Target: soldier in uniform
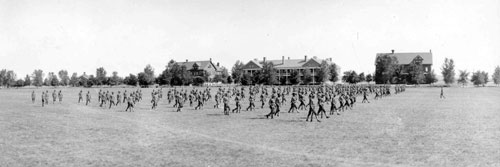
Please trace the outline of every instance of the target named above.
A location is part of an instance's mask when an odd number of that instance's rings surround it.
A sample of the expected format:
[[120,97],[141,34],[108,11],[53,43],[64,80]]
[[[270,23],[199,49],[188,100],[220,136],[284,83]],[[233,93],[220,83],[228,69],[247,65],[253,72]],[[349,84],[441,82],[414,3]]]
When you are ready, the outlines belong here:
[[308,107],[309,105],[309,110],[306,120],[306,121],[310,120],[308,119],[311,118],[310,122],[312,122],[313,118],[312,116],[316,116],[315,117],[318,122],[320,122],[318,118],[317,117],[317,113],[315,111],[315,106],[313,100],[314,96],[312,93],[309,99],[309,102]]
[[34,90],[31,95],[32,99],[32,103],[35,103],[36,95]]
[[122,92],[118,91],[116,97],[117,101],[116,102],[116,106],[118,106],[118,105],[121,101],[121,93]]
[[42,101],[42,107],[44,107],[45,101],[45,92],[42,91],[41,99]]
[[60,90],[58,94],[59,101],[61,104],[63,97],[62,90]]
[[91,98],[90,91],[88,91],[86,95],[86,105],[87,105],[91,102]]
[[323,117],[323,113],[327,119],[328,118],[329,118],[324,108],[324,99],[323,95],[318,95],[318,97],[317,101],[319,109],[318,110],[318,114],[319,114],[322,119]]
[[83,100],[82,94],[82,91],[81,89],[78,95],[79,95],[78,103],[81,103],[79,102]]
[[298,112],[296,113],[299,113],[296,104],[297,99],[296,94],[295,92],[292,93],[291,102],[291,106],[288,112],[288,113],[292,112],[293,114],[294,110]]
[[48,90],[46,90],[44,98],[45,98],[45,104],[48,105],[49,101],[49,94]]
[[340,115],[336,106],[335,99],[335,94],[331,99],[330,115],[333,115],[336,111],[338,116],[339,115]]
[[269,102],[268,102],[270,110],[271,110],[270,113],[269,112],[266,116],[265,114],[266,118],[269,118],[270,115],[271,119],[273,119],[273,117],[275,114],[275,109],[276,105],[274,100],[276,99],[273,97],[272,96],[269,100]]
[[151,102],[152,104],[152,108],[150,109],[156,109],[157,105],[157,99],[158,101],[156,93],[152,93],[152,98]]
[[57,98],[56,90],[54,90],[52,94],[53,99],[53,103],[54,105]]
[[253,93],[250,93],[249,100],[249,105],[246,110],[248,111],[249,109],[251,111],[255,109],[255,107],[254,100],[255,102]]
[[182,96],[180,95],[178,96],[176,101],[178,101],[177,104],[178,102],[177,112],[181,112],[181,110],[183,107],[184,100]]
[[114,92],[111,92],[111,96],[110,94],[108,98],[109,98],[109,108],[110,110],[111,106],[116,105],[115,103],[114,96]]
[[238,93],[235,98],[235,104],[236,102],[235,107],[232,111],[234,113],[236,110],[236,113],[239,113],[241,109],[240,98],[240,94]]
[[367,98],[367,91],[365,91],[367,90],[363,91],[363,98],[362,103],[365,103],[365,101],[369,103],[370,103]]
[[229,104],[229,98],[226,96],[228,96],[227,94],[223,97],[224,109],[224,115],[229,115],[229,111],[231,110]]
[[127,99],[127,107],[125,111],[125,112],[129,110],[130,108],[130,112],[132,112],[134,107],[134,104],[132,98],[132,93]]

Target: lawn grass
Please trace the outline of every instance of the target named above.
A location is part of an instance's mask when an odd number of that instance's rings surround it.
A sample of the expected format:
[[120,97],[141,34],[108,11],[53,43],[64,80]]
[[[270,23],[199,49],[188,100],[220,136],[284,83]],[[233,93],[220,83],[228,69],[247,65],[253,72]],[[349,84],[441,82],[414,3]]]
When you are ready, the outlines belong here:
[[[289,107],[288,102],[282,109],[282,114],[273,120],[263,117],[270,111],[266,107],[260,110],[260,102],[255,103],[259,109],[255,111],[243,111],[237,114],[222,115],[222,109],[213,109],[214,102],[210,101],[203,110],[195,110],[191,107],[186,107],[183,112],[177,112],[165,98],[160,102],[157,110],[150,110],[150,89],[143,89],[145,99],[135,108],[136,112],[122,112],[126,106],[122,105],[109,109],[100,108],[96,103],[98,89],[83,89],[93,92],[93,102],[90,107],[77,103],[79,88],[62,88],[65,98],[61,104],[51,104],[42,108],[39,100],[42,89],[35,89],[37,96],[36,104],[31,103],[31,89],[0,89],[0,166],[500,166],[500,88],[488,88],[445,88],[446,99],[439,99],[440,88],[408,88],[407,92],[362,104],[360,97],[354,109],[318,122],[305,122],[306,110],[299,113],[286,113]],[[243,110],[248,106],[246,98],[243,102]],[[109,90],[117,91],[122,89],[114,88]]]

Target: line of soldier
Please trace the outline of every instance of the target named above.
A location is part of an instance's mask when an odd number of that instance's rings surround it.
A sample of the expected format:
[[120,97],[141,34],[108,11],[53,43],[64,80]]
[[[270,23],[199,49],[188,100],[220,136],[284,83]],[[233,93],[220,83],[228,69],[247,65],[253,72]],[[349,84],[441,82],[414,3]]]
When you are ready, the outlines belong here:
[[[290,98],[290,106],[288,113],[299,112],[299,110],[309,110],[305,121],[312,121],[314,117],[319,122],[318,115],[322,118],[329,118],[329,115],[340,115],[340,113],[352,108],[355,104],[357,96],[362,95],[363,97],[362,103],[369,102],[368,95],[374,93],[376,100],[391,94],[390,85],[337,85],[333,86],[249,86],[225,87],[219,87],[216,91],[214,98],[215,103],[214,108],[219,108],[222,101],[223,105],[223,114],[228,116],[230,112],[234,113],[238,113],[242,110],[241,101],[248,97],[248,104],[247,111],[255,110],[255,106],[256,97],[260,97],[261,108],[264,108],[267,102],[270,112],[264,116],[272,119],[280,114],[281,108],[287,101],[286,96],[292,94]],[[196,88],[191,90],[185,89],[178,90],[178,88],[168,89],[167,98],[168,104],[174,101],[173,107],[177,108],[176,112],[181,112],[186,102],[189,101],[189,107],[193,107],[194,102],[196,102],[195,110],[203,109],[205,103],[212,98],[210,86],[202,89]],[[119,90],[116,95],[112,92],[99,90],[98,97],[99,107],[106,107],[109,103],[109,108],[127,102],[127,107],[124,111],[133,111],[134,105],[142,100],[142,91],[139,89],[128,94],[126,90],[122,94]],[[163,89],[153,89],[151,96],[152,109],[156,109],[163,93]],[[405,85],[395,85],[393,91],[397,94],[405,91]],[[48,91],[42,94],[42,101],[47,105],[48,99]],[[85,104],[88,105],[91,101],[91,96],[90,91],[87,91]],[[82,89],[79,93],[78,104],[83,100],[83,92]],[[330,110],[327,115],[325,104],[330,102]],[[235,108],[231,110],[231,99],[234,99]],[[60,90],[60,101],[62,101],[62,94]],[[33,91],[33,102],[35,96]],[[55,100],[55,90],[53,94]],[[315,109],[317,104],[318,110]],[[305,97],[309,97],[307,101]],[[247,92],[249,96],[246,96]]]
[[[60,103],[61,103],[63,99],[63,97],[62,90],[59,90],[58,94],[56,90],[55,89],[52,93],[52,95],[53,103],[54,105],[58,98],[59,102]],[[49,104],[49,92],[48,90],[44,91],[46,92],[42,91],[41,98],[42,103],[42,107]],[[32,103],[34,104],[36,101],[36,95],[35,91],[32,91],[31,98],[32,96]]]

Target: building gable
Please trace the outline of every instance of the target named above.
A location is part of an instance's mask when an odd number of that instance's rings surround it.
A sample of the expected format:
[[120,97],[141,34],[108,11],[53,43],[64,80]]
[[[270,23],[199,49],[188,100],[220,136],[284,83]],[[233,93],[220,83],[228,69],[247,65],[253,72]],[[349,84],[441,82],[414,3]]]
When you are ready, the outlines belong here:
[[313,59],[310,59],[310,60],[303,64],[302,67],[320,67],[321,65],[319,62]]
[[250,61],[241,68],[246,69],[258,69],[262,68],[262,66],[254,61]]

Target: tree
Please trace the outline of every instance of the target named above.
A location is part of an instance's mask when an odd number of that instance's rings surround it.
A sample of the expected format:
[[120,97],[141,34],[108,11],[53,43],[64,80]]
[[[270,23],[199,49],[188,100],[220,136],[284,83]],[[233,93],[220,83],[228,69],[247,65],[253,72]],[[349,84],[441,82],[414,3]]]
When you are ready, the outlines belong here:
[[373,81],[373,77],[372,74],[368,74],[366,77],[366,80],[369,84],[369,82]]
[[132,74],[128,74],[130,75],[124,78],[124,84],[130,85],[133,86],[137,86],[137,84],[138,80],[136,76]]
[[375,77],[374,79],[377,84],[385,84],[390,81],[394,79],[393,78],[396,74],[398,67],[399,67],[397,58],[388,54],[383,55],[377,56],[376,61],[376,66]]
[[409,74],[406,79],[400,79],[406,81],[406,83],[417,84],[424,83],[425,81],[424,71],[423,67],[421,63],[413,62],[409,64],[409,70],[408,72]]
[[488,73],[487,73],[483,71],[478,71],[480,70],[477,71],[472,74],[471,81],[475,86],[480,86],[481,84],[484,88],[485,85],[488,81]]
[[366,79],[364,72],[362,72],[361,74],[360,72],[358,79],[359,77],[359,82],[363,82],[367,80]]
[[6,73],[4,80],[5,83],[4,84],[8,86],[6,87],[10,87],[15,85],[16,84],[16,80],[17,76],[14,71],[10,70]]
[[98,85],[100,86],[104,84],[107,80],[106,74],[107,74],[106,70],[102,67],[100,67],[96,69],[96,79],[94,84]]
[[148,64],[144,69],[144,74],[145,72],[147,79],[146,77],[148,85],[154,84],[155,78],[154,70],[150,64]]
[[455,82],[455,72],[454,67],[455,67],[453,59],[451,59],[445,58],[445,61],[442,67],[442,75],[445,83],[447,84],[451,84]]
[[469,79],[468,78],[468,77],[470,73],[465,70],[459,70],[459,76],[458,83],[462,84],[464,86],[466,85]]
[[65,70],[60,70],[58,73],[58,74],[60,81],[60,85],[65,86],[69,85],[70,77],[69,79],[68,72]]
[[263,80],[263,84],[271,85],[278,84],[276,68],[275,70],[274,65],[272,62],[264,62],[263,65],[262,72]]
[[227,80],[228,77],[230,77],[228,71],[225,67],[221,67],[221,76],[220,74],[221,82],[224,83],[228,83]]
[[38,87],[42,86],[44,82],[43,78],[44,76],[44,74],[42,70],[40,69],[36,70],[35,69],[32,75],[33,79],[33,84]]
[[48,79],[49,77],[48,81],[50,86],[58,86],[59,84],[59,80],[56,74],[55,76],[55,73],[51,72],[50,72],[49,73]]
[[29,86],[33,83],[31,81],[31,77],[28,75],[26,75],[23,85],[24,86]]
[[426,75],[425,76],[425,83],[430,84],[437,82],[436,74],[435,73],[433,69],[431,72]]
[[112,86],[118,85],[122,84],[123,80],[122,78],[118,76],[118,72],[115,71],[112,73],[112,77],[110,77],[110,82],[108,83]]
[[197,76],[193,78],[193,85],[200,86],[204,84],[206,80],[204,79],[206,78],[199,76]]
[[74,87],[78,85],[78,77],[76,72],[74,73],[73,73],[70,79],[69,84],[70,85]]
[[290,76],[289,80],[291,84],[296,85],[301,83],[301,81],[300,74],[298,70],[292,70],[290,74]]
[[254,84],[264,84],[262,83],[266,82],[264,78],[264,74],[263,76],[262,71],[256,71],[252,74],[251,75],[251,82]]
[[338,66],[334,63],[333,63],[331,64],[330,65],[328,69],[329,69],[329,80],[333,82],[336,82],[340,79],[338,78],[339,76],[340,67]]
[[309,84],[313,81],[313,77],[311,71],[308,69],[304,69],[302,73],[303,79],[303,83],[307,85],[308,84]]
[[191,72],[188,71],[186,66],[184,65],[182,65],[181,68],[181,80],[183,85],[189,85],[193,83],[193,75],[192,77]]
[[0,86],[5,86],[6,84],[5,85],[5,80],[7,72],[7,70],[6,69],[2,69],[0,72]]
[[320,68],[317,73],[317,82],[324,82],[330,80],[330,75],[329,77],[330,73],[330,66],[326,60],[323,60],[321,63]]
[[175,63],[171,65],[169,69],[170,72],[169,72],[172,76],[169,82],[170,82],[170,85],[183,85],[182,80],[182,70],[180,65],[176,63]]
[[244,65],[242,62],[238,60],[234,65],[231,70],[232,71],[231,74],[232,78],[234,83],[241,83],[241,78],[243,75],[243,71],[242,69]]
[[46,77],[43,82],[43,85],[46,86],[50,86],[50,81],[48,77]]
[[0,72],[0,86],[8,86],[6,87],[14,86],[16,83],[16,74],[11,70],[2,69]]
[[15,84],[12,86],[16,87],[20,87],[24,86],[24,80],[20,79],[19,78],[16,82],[15,80]]
[[355,71],[351,70],[352,71],[348,71],[344,72],[344,76],[342,78],[343,81],[347,83],[356,83],[360,82],[360,80],[359,76]]
[[[252,83],[252,76],[251,78],[250,74],[246,73],[245,72],[241,78],[240,78],[242,86],[243,85],[251,85]],[[255,84],[254,82],[253,84]]]
[[[169,62],[169,65],[166,66],[165,71],[164,69],[160,75],[159,75],[157,79],[157,83],[160,85],[169,85],[172,78],[172,73],[170,73],[170,69],[169,69],[171,66]],[[173,61],[172,59],[171,61]]]
[[492,76],[493,82],[498,86],[500,83],[500,66],[497,66],[494,71],[494,74]]
[[[92,87],[93,85],[97,85],[97,84],[99,81],[99,79],[93,75],[90,75],[88,78],[87,87]],[[105,76],[104,78],[106,78]]]

